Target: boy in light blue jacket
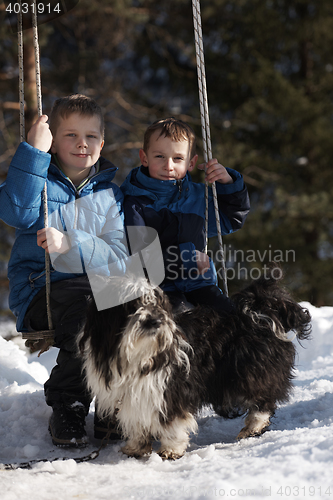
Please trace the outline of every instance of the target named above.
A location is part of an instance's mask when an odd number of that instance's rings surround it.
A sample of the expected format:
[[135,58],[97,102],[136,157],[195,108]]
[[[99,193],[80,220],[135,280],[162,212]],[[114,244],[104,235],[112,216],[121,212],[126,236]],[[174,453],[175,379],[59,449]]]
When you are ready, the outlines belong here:
[[[57,100],[52,108],[49,127],[46,115],[41,116],[28,133],[27,141],[20,144],[11,162],[6,180],[0,187],[0,218],[7,224],[16,228],[16,239],[12,249],[8,270],[10,285],[9,306],[17,318],[17,331],[48,330],[45,288],[45,250],[51,255],[51,292],[50,296],[52,319],[55,330],[54,345],[60,349],[56,364],[45,386],[46,403],[54,409],[48,425],[54,444],[65,446],[81,446],[86,444],[85,419],[91,400],[82,373],[81,361],[75,355],[76,336],[84,324],[86,309],[92,294],[87,275],[89,270],[110,264],[122,267],[127,254],[122,207],[123,196],[120,190],[112,181],[117,169],[112,163],[100,156],[104,143],[104,122],[101,109],[94,100],[82,95],[73,95]],[[44,228],[42,194],[45,181],[47,186],[49,227]]]

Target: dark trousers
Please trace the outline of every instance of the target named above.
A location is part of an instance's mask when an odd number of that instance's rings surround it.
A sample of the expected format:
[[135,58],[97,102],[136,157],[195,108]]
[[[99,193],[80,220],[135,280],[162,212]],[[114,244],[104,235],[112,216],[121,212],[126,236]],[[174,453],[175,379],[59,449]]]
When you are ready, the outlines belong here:
[[[77,354],[76,337],[84,326],[87,308],[92,296],[90,285],[87,277],[79,277],[74,279],[64,280],[51,284],[50,302],[53,325],[55,330],[54,345],[59,348],[56,366],[52,369],[50,377],[44,386],[44,390],[47,404],[52,407],[54,403],[72,404],[77,401],[83,403],[88,411],[92,399],[87,389],[82,370],[82,363]],[[24,325],[30,331],[48,330],[45,288],[42,288],[31,302],[24,319]]]
[[188,302],[194,305],[203,305],[208,306],[212,308],[221,314],[229,314],[234,311],[234,307],[233,303],[230,298],[223,294],[221,290],[217,286],[213,285],[209,285],[192,291],[183,293],[179,292],[166,292],[172,304],[177,307],[180,300],[184,303]]

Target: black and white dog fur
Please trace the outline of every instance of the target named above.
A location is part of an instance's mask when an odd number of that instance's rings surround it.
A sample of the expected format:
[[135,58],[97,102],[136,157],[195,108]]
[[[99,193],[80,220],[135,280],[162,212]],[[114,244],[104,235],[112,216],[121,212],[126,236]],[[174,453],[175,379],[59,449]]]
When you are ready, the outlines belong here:
[[84,362],[84,368],[89,389],[97,397],[99,413],[111,417],[115,414],[123,436],[127,441],[122,451],[130,456],[140,457],[152,452],[152,439],[160,440],[161,446],[159,452],[162,458],[175,459],[183,456],[189,441],[189,434],[197,430],[196,415],[203,406],[211,405],[217,414],[228,419],[247,413],[245,425],[238,434],[238,439],[259,435],[267,429],[278,403],[287,401],[291,391],[296,348],[287,335],[292,330],[300,340],[310,336],[310,316],[308,311],[300,306],[278,282],[272,269],[270,279],[260,278],[232,297],[235,307],[235,313],[223,316],[208,307],[199,306],[174,316],[168,297],[158,288],[154,288],[146,281],[123,281],[119,284],[131,292],[139,286],[141,297],[111,309],[98,311],[93,302],[88,313],[86,327],[79,340],[79,346]]

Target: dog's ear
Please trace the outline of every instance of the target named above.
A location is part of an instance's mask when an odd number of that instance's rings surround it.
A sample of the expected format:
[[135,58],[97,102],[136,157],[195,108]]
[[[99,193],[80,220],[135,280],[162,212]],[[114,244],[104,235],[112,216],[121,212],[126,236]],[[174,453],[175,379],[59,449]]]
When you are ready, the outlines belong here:
[[92,300],[87,312],[87,318],[83,336],[79,344],[80,351],[83,352],[86,340],[89,338],[91,347],[94,353],[98,355],[102,352],[110,356],[114,350],[115,344],[119,343],[119,333],[124,326],[127,320],[127,313],[126,308],[122,305],[100,311],[98,311],[94,300]]
[[84,333],[79,343],[80,354],[84,354],[86,344],[89,340],[90,355],[94,362],[99,374],[101,381],[104,381],[106,388],[108,388],[112,378],[112,372],[110,368],[110,362],[117,356],[119,344],[121,340],[121,333],[128,319],[128,314],[126,308],[122,305],[100,311],[98,311],[93,300],[87,312],[87,319]]
[[293,331],[296,333],[296,337],[298,341],[303,340],[310,339],[312,327],[311,322],[311,316],[308,309],[304,308],[289,296],[282,305],[279,312],[281,317],[281,321],[287,333],[289,331]]
[[95,318],[98,311],[95,302],[93,298],[91,298],[88,303],[87,308],[87,312],[85,325],[83,335],[82,335],[78,345],[80,354],[82,355],[84,351],[86,340],[91,337],[91,333],[94,329]]

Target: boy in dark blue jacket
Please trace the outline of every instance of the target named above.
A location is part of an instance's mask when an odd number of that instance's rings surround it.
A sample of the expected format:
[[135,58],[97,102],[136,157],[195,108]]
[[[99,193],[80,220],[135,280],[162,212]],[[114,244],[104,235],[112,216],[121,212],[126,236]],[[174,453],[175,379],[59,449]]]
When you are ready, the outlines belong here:
[[[143,148],[139,153],[142,165],[132,170],[121,187],[125,197],[124,204],[125,222],[126,226],[144,226],[154,228],[158,233],[163,253],[165,269],[165,279],[160,286],[176,303],[184,299],[194,304],[207,304],[222,313],[232,311],[232,303],[222,292],[218,286],[216,269],[210,258],[204,253],[205,241],[205,184],[192,182],[189,172],[193,171],[198,158],[195,151],[195,135],[191,127],[182,121],[171,117],[154,123],[145,131]],[[250,208],[247,190],[242,177],[237,171],[224,167],[215,159],[210,159],[206,169],[206,180],[211,183],[216,181],[217,194],[222,234],[229,234],[242,227]],[[217,235],[212,191],[209,187],[209,214],[208,237]],[[138,231],[137,236],[131,244],[132,254],[146,246],[144,230],[141,242]]]
[[[112,181],[117,169],[113,164],[99,156],[104,143],[104,122],[101,109],[94,100],[82,95],[74,95],[56,100],[51,112],[49,128],[46,115],[40,117],[29,132],[27,141],[20,144],[12,160],[5,183],[0,186],[0,217],[5,223],[16,228],[16,238],[11,254],[8,270],[10,285],[9,306],[17,318],[17,331],[48,330],[45,290],[45,250],[51,255],[51,292],[50,296],[52,319],[55,330],[54,345],[60,349],[56,365],[45,385],[46,402],[54,409],[49,422],[49,428],[55,445],[78,446],[86,444],[85,419],[91,400],[85,383],[80,359],[76,355],[76,336],[84,324],[87,305],[92,295],[87,273],[96,268],[107,268],[106,264],[113,264],[122,268],[127,249],[122,208],[123,196],[119,188]],[[49,228],[44,228],[42,194],[45,181],[47,185],[49,220]]]

